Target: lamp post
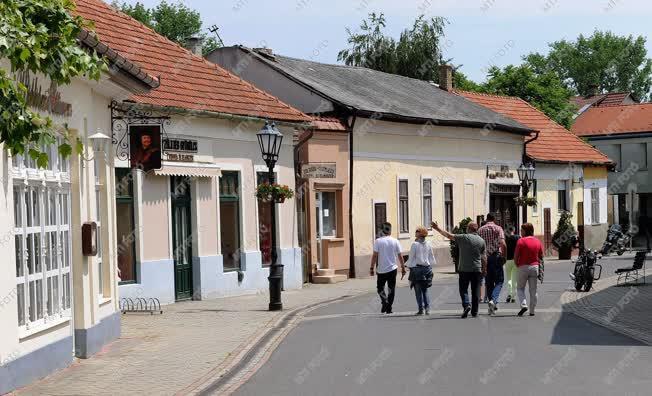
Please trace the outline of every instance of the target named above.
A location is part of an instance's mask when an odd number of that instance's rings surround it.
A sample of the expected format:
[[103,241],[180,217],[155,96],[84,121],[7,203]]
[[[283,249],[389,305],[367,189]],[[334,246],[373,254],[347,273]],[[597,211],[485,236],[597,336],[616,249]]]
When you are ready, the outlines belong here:
[[[532,162],[526,161],[524,157],[523,161],[517,170],[517,172],[522,189],[522,197],[525,198],[528,196],[530,187],[534,179],[535,169]],[[523,205],[523,223],[527,223],[527,205]]]
[[[276,210],[276,204],[272,200],[270,209],[271,225],[271,262],[269,275],[268,279],[270,296],[269,311],[275,311],[282,310],[281,287],[283,276],[283,265],[277,263]],[[276,127],[274,123],[265,122],[264,126],[257,134],[258,141],[260,146],[262,157],[268,168],[268,177],[270,185],[275,183],[274,167],[278,159],[281,148],[283,136]]]

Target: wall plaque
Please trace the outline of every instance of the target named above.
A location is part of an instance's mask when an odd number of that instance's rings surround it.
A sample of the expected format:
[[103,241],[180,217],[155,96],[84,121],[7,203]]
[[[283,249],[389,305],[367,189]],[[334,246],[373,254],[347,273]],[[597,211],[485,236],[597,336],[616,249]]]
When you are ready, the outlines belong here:
[[336,178],[336,163],[309,163],[307,164],[303,164],[301,172],[302,178],[308,179],[315,178]]

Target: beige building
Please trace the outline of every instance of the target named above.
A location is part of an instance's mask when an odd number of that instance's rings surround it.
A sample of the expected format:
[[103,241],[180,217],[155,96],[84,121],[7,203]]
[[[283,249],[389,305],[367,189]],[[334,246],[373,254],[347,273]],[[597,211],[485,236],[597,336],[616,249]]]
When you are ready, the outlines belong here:
[[[206,57],[309,114],[335,118],[347,127],[349,166],[348,176],[351,192],[349,196],[350,250],[349,273],[356,276],[367,276],[374,241],[381,223],[386,220],[393,224],[393,233],[401,242],[404,251],[408,252],[415,228],[435,220],[451,229],[466,217],[476,219],[490,211],[500,211],[503,215],[500,220],[506,226],[519,224],[514,197],[519,195],[520,187],[515,169],[520,164],[524,147],[524,137],[531,133],[532,129],[451,92],[452,72],[450,68],[443,68],[443,89],[431,83],[359,67],[326,64],[281,56],[268,49],[253,49],[238,46],[219,49]],[[438,241],[436,245],[440,266],[451,263],[447,242],[433,236]],[[319,208],[307,208],[306,212],[316,212]],[[328,161],[322,155],[319,161]]]
[[[74,137],[79,137],[85,145],[84,153],[65,159],[58,155],[57,146],[43,148],[49,152],[50,161],[46,169],[39,169],[33,160],[19,155],[12,157],[4,147],[0,147],[0,170],[2,186],[0,190],[0,257],[0,266],[4,276],[0,278],[0,392],[4,394],[69,365],[75,357],[87,358],[120,335],[120,314],[118,298],[116,247],[116,231],[113,159],[103,151],[93,152],[89,137],[99,132],[107,136],[111,130],[109,104],[114,100],[122,100],[137,92],[145,93],[159,83],[131,62],[113,63],[118,59],[100,49],[112,66],[97,82],[79,78],[64,87],[51,84],[45,76],[24,73],[16,77],[30,83],[27,95],[32,103],[50,104],[35,110],[51,117],[57,129],[67,125]],[[96,222],[97,255],[82,255],[82,223]],[[86,36],[81,42],[82,46],[94,47],[96,43]],[[8,64],[0,61],[0,67],[7,70]]]

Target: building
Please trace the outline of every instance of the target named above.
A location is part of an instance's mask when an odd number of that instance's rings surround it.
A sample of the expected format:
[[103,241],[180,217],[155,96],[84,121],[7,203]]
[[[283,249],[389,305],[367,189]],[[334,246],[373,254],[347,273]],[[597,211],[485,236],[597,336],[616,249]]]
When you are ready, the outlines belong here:
[[568,211],[573,214],[573,221],[586,248],[599,249],[604,241],[607,229],[607,169],[613,162],[602,153],[575,136],[569,131],[520,98],[460,91],[459,94],[485,107],[501,113],[538,131],[536,139],[526,144],[526,155],[529,160],[534,161],[536,168],[535,179],[530,193],[537,198],[538,204],[533,207],[528,207],[527,220],[535,226],[535,235],[543,241],[548,255],[552,252],[552,237],[561,212]]
[[[258,184],[267,180],[267,168],[262,159],[256,135],[267,120],[276,121],[285,138],[275,172],[278,183],[294,187],[293,135],[297,128],[312,121],[309,117],[196,54],[176,44],[99,0],[77,0],[77,13],[94,24],[97,34],[121,56],[139,65],[149,74],[160,76],[160,86],[150,93],[133,95],[126,101],[113,103],[111,116],[117,187],[116,203],[119,277],[119,295],[126,298],[158,298],[162,304],[189,299],[201,299],[258,292],[267,289],[271,252],[269,203],[259,202],[254,195]],[[303,281],[300,251],[298,246],[294,200],[278,205],[279,262],[285,266],[284,285],[286,289],[301,287]],[[135,151],[143,134],[153,135],[154,149],[160,153],[160,164],[146,164],[147,173],[135,168],[142,157]]]
[[[43,148],[49,152],[50,160],[46,169],[39,169],[31,158],[18,155],[12,158],[6,149],[0,146],[0,170],[2,187],[0,191],[0,257],[0,266],[5,276],[0,277],[0,394],[4,394],[69,365],[75,357],[87,358],[120,335],[120,313],[117,290],[116,229],[113,159],[103,151],[93,152],[89,137],[99,131],[106,135],[111,129],[109,103],[125,99],[136,93],[145,94],[158,86],[158,80],[140,69],[137,65],[117,55],[105,43],[99,42],[87,31],[82,31],[79,44],[86,49],[94,48],[111,65],[98,82],[76,77],[69,85],[61,86],[51,83],[46,76],[22,73],[16,77],[28,87],[28,102],[43,104],[34,110],[49,116],[57,127],[68,126],[74,137],[79,137],[85,144],[85,153],[65,159],[58,155],[57,146]],[[97,224],[97,254],[85,256],[82,252],[82,225],[85,221]],[[7,71],[9,63],[0,60],[0,66]]]
[[[524,138],[532,129],[450,92],[452,80],[452,68],[444,68],[442,89],[428,82],[359,67],[326,64],[281,56],[268,49],[253,49],[237,46],[217,50],[206,57],[308,114],[337,118],[346,127],[349,159],[348,180],[350,185],[349,204],[351,261],[349,265],[350,275],[367,276],[374,241],[384,220],[391,222],[405,252],[409,250],[415,228],[420,225],[429,226],[431,220],[436,220],[451,230],[465,217],[475,218],[510,203],[519,193],[519,182],[515,170],[521,162]],[[448,243],[433,235],[436,242],[436,253],[442,266],[451,262]],[[518,217],[513,204],[504,220],[506,224],[518,223]],[[306,213],[317,212],[317,208],[307,208]],[[336,207],[336,213],[342,213],[343,208]]]
[[[609,211],[609,223],[619,224],[637,234],[633,245],[638,248],[648,247],[651,228],[649,222],[652,215],[652,176],[650,169],[652,158],[652,103],[642,103],[640,104],[591,107],[577,118],[571,129],[573,133],[586,140],[614,160],[616,166],[608,173]],[[638,229],[631,226],[636,225]]]
[[639,101],[636,101],[630,92],[609,92],[609,93],[589,95],[587,96],[577,96],[571,97],[570,101],[572,105],[577,108],[577,114],[579,115],[591,107],[595,107],[615,105],[620,105],[635,104]]

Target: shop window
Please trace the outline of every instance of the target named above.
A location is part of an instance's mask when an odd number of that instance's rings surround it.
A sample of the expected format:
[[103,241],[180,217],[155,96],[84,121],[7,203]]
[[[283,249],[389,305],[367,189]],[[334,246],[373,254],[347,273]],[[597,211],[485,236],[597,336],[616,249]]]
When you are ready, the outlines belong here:
[[432,180],[428,178],[422,180],[422,203],[423,227],[429,228],[432,221]]
[[445,227],[448,232],[452,232],[453,228],[455,227],[454,223],[453,202],[453,184],[447,182],[444,186],[444,209],[445,223]]
[[558,211],[569,211],[569,207],[568,186],[568,180],[558,180]]
[[118,271],[120,284],[132,283],[136,282],[137,278],[136,267],[136,256],[135,252],[137,233],[134,220],[135,216],[134,212],[133,181],[134,174],[130,168],[115,168],[116,190],[116,218]]
[[[261,252],[263,266],[267,266],[271,265],[271,235],[272,231],[271,214],[271,206],[273,203],[269,202],[265,202],[258,200],[258,219],[259,241],[259,249]],[[257,172],[257,184],[268,183],[269,181],[269,174],[266,170],[265,172]]]
[[331,238],[337,236],[337,218],[336,199],[337,201],[336,193],[331,191],[321,191],[317,193],[317,217],[318,231],[321,238]]
[[600,224],[600,205],[599,192],[599,188],[591,188],[590,193],[591,191],[591,220],[593,224]]
[[15,186],[13,191],[15,220],[14,237],[15,241],[17,310],[19,326],[29,329],[43,325],[55,319],[69,315],[71,303],[70,296],[71,239],[70,232],[70,197],[68,188],[61,189],[58,185],[29,180],[27,185],[22,184]]
[[409,203],[408,184],[408,180],[399,180],[399,189],[398,193],[399,201],[399,227],[400,233],[409,233]]
[[220,180],[220,230],[221,250],[223,257],[223,266],[225,271],[241,269],[240,256],[241,249],[240,230],[240,208],[241,202],[240,177],[238,171],[223,171]]

